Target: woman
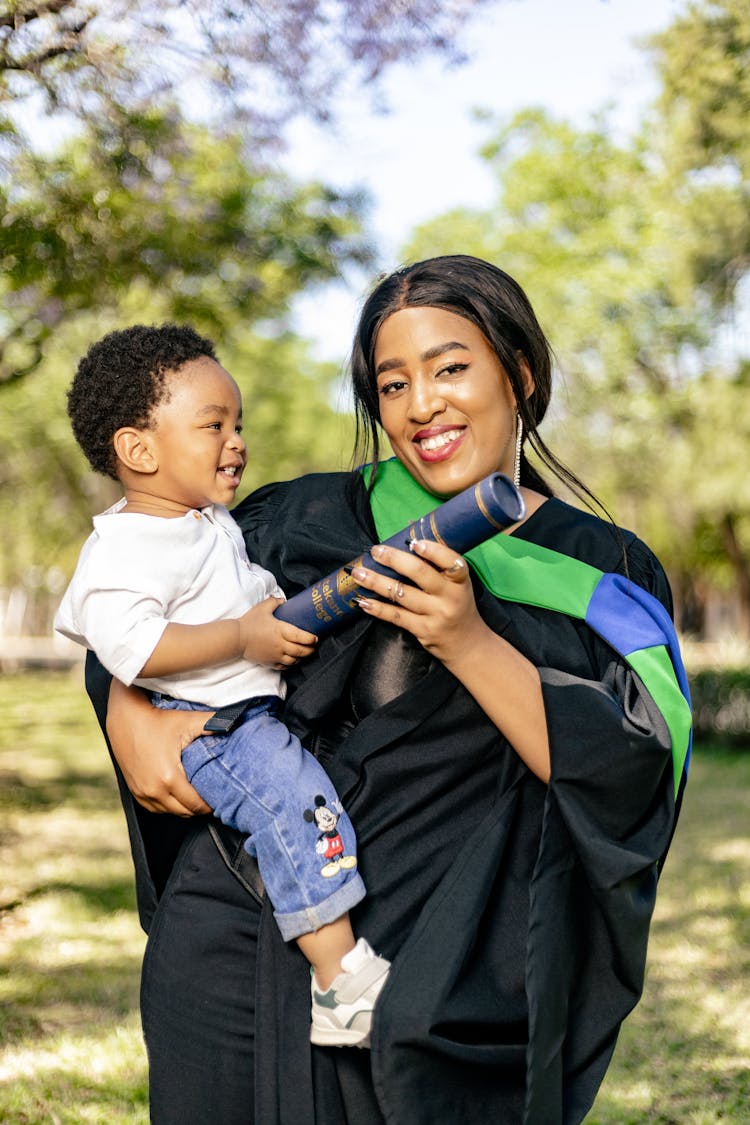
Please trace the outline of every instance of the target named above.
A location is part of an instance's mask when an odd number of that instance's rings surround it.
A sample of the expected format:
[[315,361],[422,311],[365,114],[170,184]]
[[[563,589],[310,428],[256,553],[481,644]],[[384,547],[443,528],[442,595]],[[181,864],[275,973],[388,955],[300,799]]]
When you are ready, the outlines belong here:
[[[429,507],[497,470],[521,480],[526,519],[497,540],[516,557],[499,567],[493,554],[466,562],[442,544],[419,544],[410,552],[385,549],[380,556],[404,581],[355,568],[363,613],[291,671],[286,721],[319,754],[357,827],[367,896],[352,918],[394,967],[375,1013],[371,1051],[309,1049],[303,959],[283,947],[256,901],[252,872],[230,870],[241,847],[225,829],[221,853],[212,838],[213,822],[152,816],[152,811],[205,812],[180,772],[176,747],[197,732],[176,725],[167,736],[150,709],[113,690],[108,723],[124,776],[141,805],[125,796],[139,875],[140,905],[149,933],[142,998],[155,1123],[220,1120],[224,1125],[326,1123],[578,1122],[590,1108],[608,1063],[621,1021],[639,998],[657,877],[677,817],[671,741],[668,723],[630,664],[575,614],[501,592],[495,571],[523,574],[564,556],[570,567],[621,574],[671,607],[667,581],[655,557],[633,535],[558,501],[523,453],[527,440],[555,477],[572,480],[537,434],[551,391],[549,348],[527,299],[514,280],[486,262],[455,255],[409,266],[380,282],[363,307],[351,365],[361,435],[372,440],[372,467],[365,473],[316,475],[258,490],[234,511],[251,551],[291,595],[399,529],[405,511]],[[212,958],[205,980],[191,980],[190,965]],[[381,426],[397,459],[380,462]],[[98,685],[99,715],[106,708],[106,685]]]

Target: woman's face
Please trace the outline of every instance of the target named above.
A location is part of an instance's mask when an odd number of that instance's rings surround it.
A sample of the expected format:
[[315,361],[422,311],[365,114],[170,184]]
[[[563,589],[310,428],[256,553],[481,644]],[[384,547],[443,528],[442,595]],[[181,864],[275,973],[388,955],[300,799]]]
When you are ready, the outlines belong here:
[[[501,471],[513,477],[516,424],[516,405],[507,374],[485,336],[473,323],[456,314],[434,307],[408,307],[389,316],[383,323],[376,338],[375,367],[382,426],[397,457],[419,483],[436,495],[447,497],[465,489],[492,472]],[[527,394],[532,389],[529,368]]]

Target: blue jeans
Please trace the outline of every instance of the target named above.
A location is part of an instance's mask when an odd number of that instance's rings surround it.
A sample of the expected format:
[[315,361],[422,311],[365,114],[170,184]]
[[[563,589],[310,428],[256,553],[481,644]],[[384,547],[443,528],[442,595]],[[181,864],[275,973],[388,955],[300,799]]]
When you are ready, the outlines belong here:
[[[276,716],[280,702],[275,696],[251,700],[238,727],[226,735],[201,735],[183,751],[182,762],[190,782],[223,822],[249,835],[245,847],[256,859],[282,936],[287,941],[313,931],[345,914],[365,896],[365,887],[357,869],[355,832],[325,771]],[[154,694],[153,704],[161,709],[206,710],[206,706]]]

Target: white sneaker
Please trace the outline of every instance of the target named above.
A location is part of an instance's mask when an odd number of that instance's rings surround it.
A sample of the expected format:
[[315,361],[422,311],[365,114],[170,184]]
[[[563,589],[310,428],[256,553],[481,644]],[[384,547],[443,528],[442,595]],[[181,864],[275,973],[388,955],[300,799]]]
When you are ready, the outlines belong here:
[[353,949],[342,958],[342,972],[336,977],[327,991],[321,992],[313,975],[311,987],[312,1007],[311,1042],[318,1045],[369,1047],[373,1009],[390,971],[390,962],[376,955],[365,939],[360,937]]

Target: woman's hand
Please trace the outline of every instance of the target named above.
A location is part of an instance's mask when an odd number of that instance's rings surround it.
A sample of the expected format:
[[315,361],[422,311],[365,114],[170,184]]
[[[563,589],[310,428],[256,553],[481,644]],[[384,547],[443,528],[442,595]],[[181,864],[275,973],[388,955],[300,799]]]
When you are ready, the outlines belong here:
[[539,675],[535,666],[507,641],[493,632],[478,613],[465,560],[445,545],[426,540],[416,540],[408,553],[379,544],[370,551],[376,560],[410,581],[406,583],[357,566],[351,576],[360,586],[386,600],[380,601],[365,596],[357,599],[364,613],[406,629],[453,673],[528,766],[544,782],[550,777],[550,756],[546,717]]
[[488,629],[477,611],[467,564],[463,558],[445,545],[427,540],[415,540],[409,552],[381,545],[375,546],[371,553],[378,562],[404,576],[406,583],[357,566],[352,572],[352,578],[360,585],[385,600],[358,598],[360,606],[369,615],[396,625],[412,633],[424,648],[447,665],[453,664],[463,650],[470,649]]
[[166,812],[185,817],[212,812],[188,781],[181,763],[181,751],[202,732],[211,712],[161,710],[154,707],[140,689],[126,687],[114,678],[110,690],[106,727],[114,755],[121,769],[128,787],[135,798],[142,806],[153,812]]

